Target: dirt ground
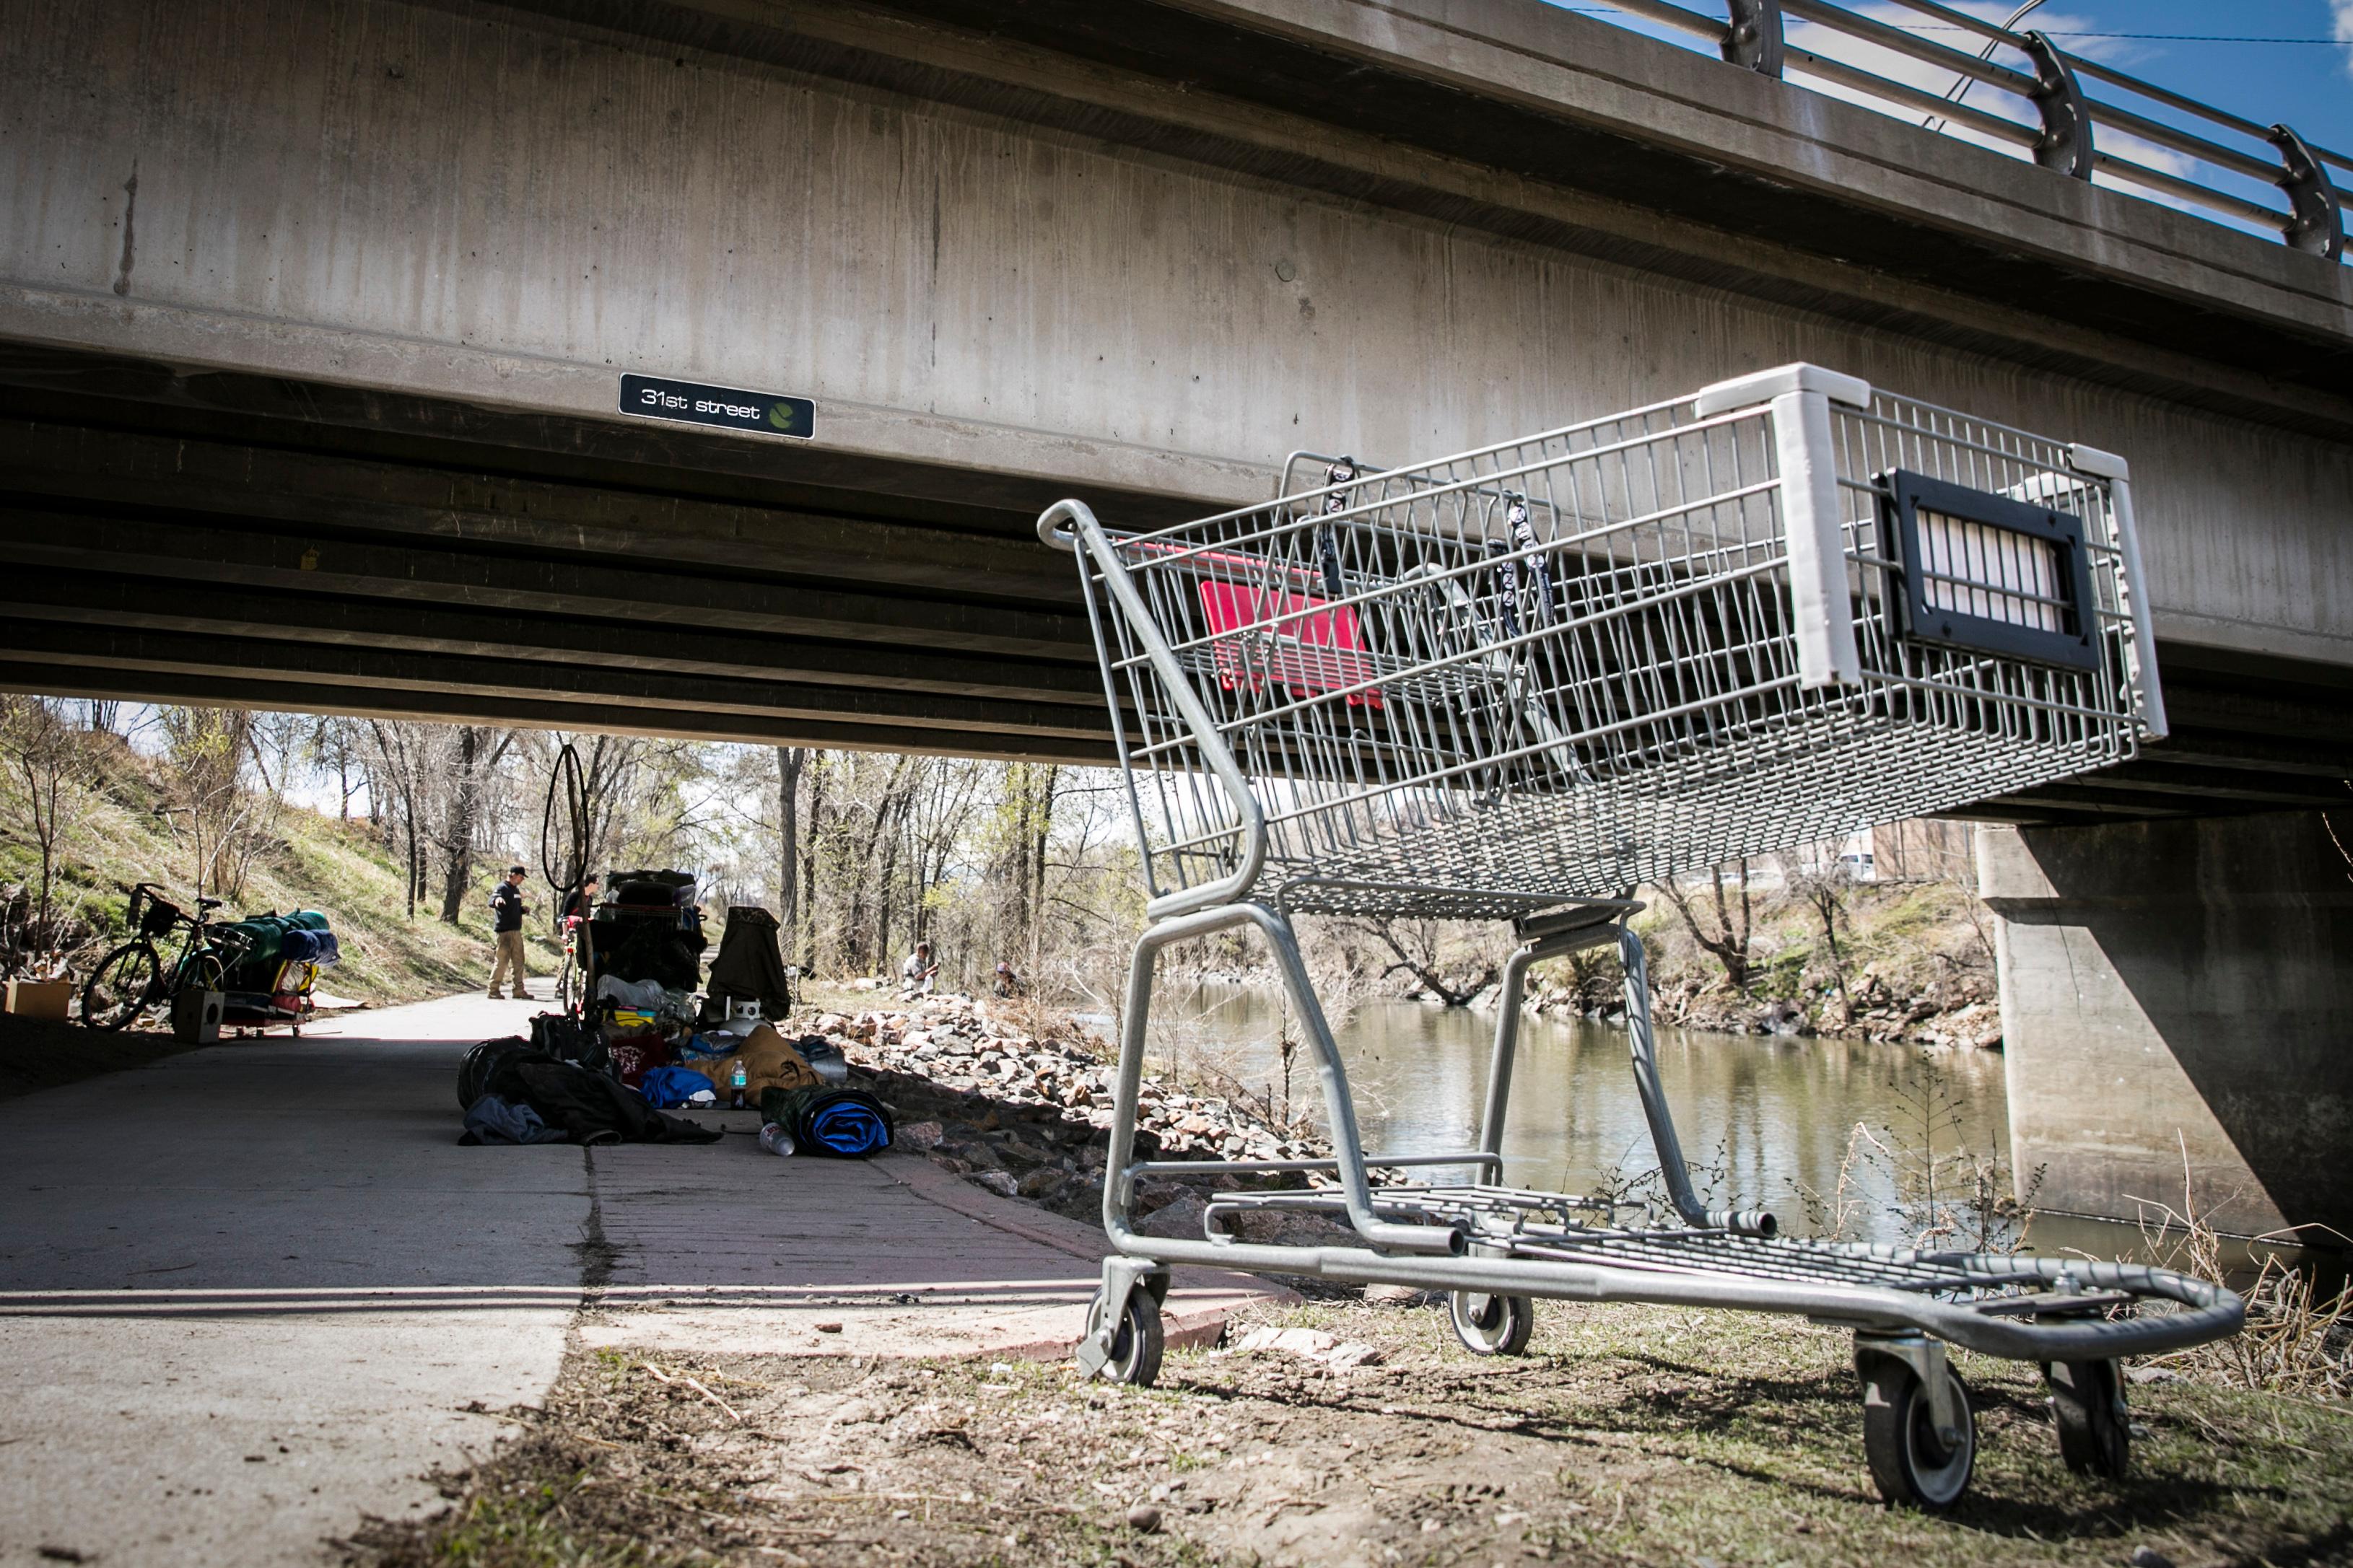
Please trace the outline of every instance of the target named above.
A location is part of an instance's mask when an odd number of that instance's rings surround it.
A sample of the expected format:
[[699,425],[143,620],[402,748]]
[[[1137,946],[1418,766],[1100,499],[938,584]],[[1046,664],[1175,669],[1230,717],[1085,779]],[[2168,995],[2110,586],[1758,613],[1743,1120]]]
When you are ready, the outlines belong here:
[[1341,1373],[1281,1351],[1173,1352],[1153,1390],[1082,1384],[1066,1365],[775,1358],[651,1358],[607,1351],[575,1353],[546,1411],[515,1413],[517,1436],[474,1471],[444,1479],[448,1510],[420,1527],[370,1526],[346,1545],[349,1562],[375,1568],[438,1564],[1125,1564],[1893,1563],[2306,1563],[2353,1562],[2353,1410],[2173,1382],[2134,1385],[2135,1472],[2121,1485],[2074,1478],[2062,1466],[2034,1368],[1957,1355],[1979,1424],[1974,1489],[1952,1514],[1934,1518],[1883,1507],[1867,1480],[1848,1336],[1796,1321],[1643,1308],[1544,1305],[1529,1357],[1481,1360],[1454,1344],[1441,1306],[1323,1300],[1275,1318],[1374,1345],[1380,1362]]

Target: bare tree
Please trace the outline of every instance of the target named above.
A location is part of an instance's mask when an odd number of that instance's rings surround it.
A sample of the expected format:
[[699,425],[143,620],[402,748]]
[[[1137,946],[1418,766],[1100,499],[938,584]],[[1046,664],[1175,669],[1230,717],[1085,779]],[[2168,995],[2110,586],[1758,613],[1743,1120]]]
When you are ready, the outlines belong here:
[[[391,805],[406,858],[406,919],[415,920],[417,903],[424,889],[424,831],[420,814],[426,789],[424,776],[429,742],[427,726],[400,721],[370,721],[368,726],[387,789],[372,789],[372,798]],[[396,826],[389,820],[385,824],[388,841]]]
[[1733,880],[1737,889],[1737,919],[1733,915],[1727,902],[1725,865],[1713,868],[1710,874],[1713,900],[1713,931],[1704,928],[1684,894],[1672,877],[1660,885],[1660,891],[1676,911],[1693,940],[1719,961],[1734,991],[1744,994],[1749,989],[1752,921],[1748,861],[1745,858],[1734,863]]
[[800,942],[803,967],[814,971],[819,963],[818,916],[816,894],[823,835],[828,819],[827,784],[833,768],[823,751],[812,751],[809,766],[809,834],[803,853],[800,910],[804,924]]
[[0,696],[0,746],[23,796],[25,826],[39,855],[39,879],[37,895],[28,910],[31,918],[0,950],[9,974],[37,954],[37,973],[48,973],[58,963],[59,921],[54,915],[53,896],[59,853],[70,837],[85,795],[87,762],[74,729],[67,722],[63,701],[40,696]]
[[798,927],[800,876],[800,782],[810,753],[806,747],[776,747],[776,782],[778,850],[776,884],[778,925],[788,942]]
[[440,918],[445,924],[456,925],[472,879],[487,780],[493,775],[513,742],[514,731],[459,725],[453,730],[454,757],[440,783],[446,797],[441,816],[440,847],[443,858],[444,878]]
[[996,809],[985,833],[990,880],[997,894],[999,944],[1007,954],[1018,953],[1033,973],[1042,963],[1049,912],[1047,885],[1056,800],[1064,770],[1055,765],[1017,763],[1004,765],[997,781]]
[[1833,983],[1842,1004],[1852,1013],[1852,1002],[1846,981],[1844,955],[1839,944],[1838,925],[1845,913],[1844,903],[1849,879],[1844,863],[1837,858],[1810,868],[1798,867],[1785,859],[1785,874],[1788,886],[1814,910],[1822,926]]
[[254,715],[242,710],[165,707],[156,709],[156,721],[166,741],[161,760],[166,801],[159,809],[191,851],[190,881],[197,896],[238,897],[254,854],[267,838],[281,803],[275,791],[248,789],[245,771],[254,757]]
[[607,867],[621,851],[627,814],[641,784],[640,773],[655,743],[644,738],[599,734],[572,742],[581,749],[586,822],[587,869]]
[[1493,962],[1482,958],[1468,984],[1451,984],[1441,969],[1440,951],[1445,934],[1442,923],[1435,921],[1365,918],[1353,922],[1353,928],[1373,938],[1388,950],[1395,960],[1383,972],[1384,977],[1403,971],[1411,974],[1421,987],[1449,1007],[1462,1006],[1497,980],[1498,969]]
[[332,773],[338,786],[338,819],[350,820],[354,795],[365,787],[365,773],[354,720],[322,715],[311,717],[307,746],[309,759],[323,773]]

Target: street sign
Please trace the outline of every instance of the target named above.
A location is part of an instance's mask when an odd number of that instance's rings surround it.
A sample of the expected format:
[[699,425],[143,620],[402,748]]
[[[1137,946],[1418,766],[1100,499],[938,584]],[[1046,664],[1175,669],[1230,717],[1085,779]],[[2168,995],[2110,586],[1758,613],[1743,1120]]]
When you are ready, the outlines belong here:
[[694,424],[749,433],[806,439],[813,437],[815,404],[807,398],[627,374],[621,377],[619,408],[625,414]]

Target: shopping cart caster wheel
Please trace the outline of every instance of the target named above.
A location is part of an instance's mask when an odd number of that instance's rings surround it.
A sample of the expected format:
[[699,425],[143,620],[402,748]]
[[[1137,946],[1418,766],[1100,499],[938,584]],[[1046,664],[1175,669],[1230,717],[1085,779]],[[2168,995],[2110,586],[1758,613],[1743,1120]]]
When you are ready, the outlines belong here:
[[2130,1436],[2121,1374],[2116,1361],[2049,1363],[2043,1369],[2063,1460],[2070,1470],[2107,1479],[2121,1479],[2128,1466]]
[[1529,1297],[1489,1295],[1458,1291],[1450,1295],[1450,1317],[1456,1335],[1464,1347],[1475,1354],[1516,1356],[1525,1353],[1534,1328],[1534,1302]]
[[[1159,1305],[1141,1281],[1130,1291],[1121,1323],[1113,1338],[1110,1357],[1096,1374],[1107,1381],[1147,1387],[1157,1382],[1166,1345]],[[1105,1300],[1100,1289],[1090,1304],[1085,1333],[1091,1338],[1100,1326]]]
[[1876,1488],[1888,1503],[1937,1511],[1952,1506],[1965,1492],[1974,1469],[1975,1425],[1960,1379],[1947,1367],[1946,1373],[1959,1418],[1950,1442],[1937,1432],[1926,1386],[1909,1365],[1890,1356],[1873,1356],[1863,1367],[1864,1442],[1867,1461]]

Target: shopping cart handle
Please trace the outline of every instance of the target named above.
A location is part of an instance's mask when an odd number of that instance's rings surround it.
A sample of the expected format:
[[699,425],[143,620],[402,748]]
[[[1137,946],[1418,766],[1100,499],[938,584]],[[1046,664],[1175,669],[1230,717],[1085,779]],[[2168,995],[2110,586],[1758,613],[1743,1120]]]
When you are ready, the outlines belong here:
[[1056,503],[1040,514],[1037,523],[1037,531],[1040,542],[1048,546],[1075,552],[1079,544],[1072,509],[1080,504],[1071,500],[1063,500]]

